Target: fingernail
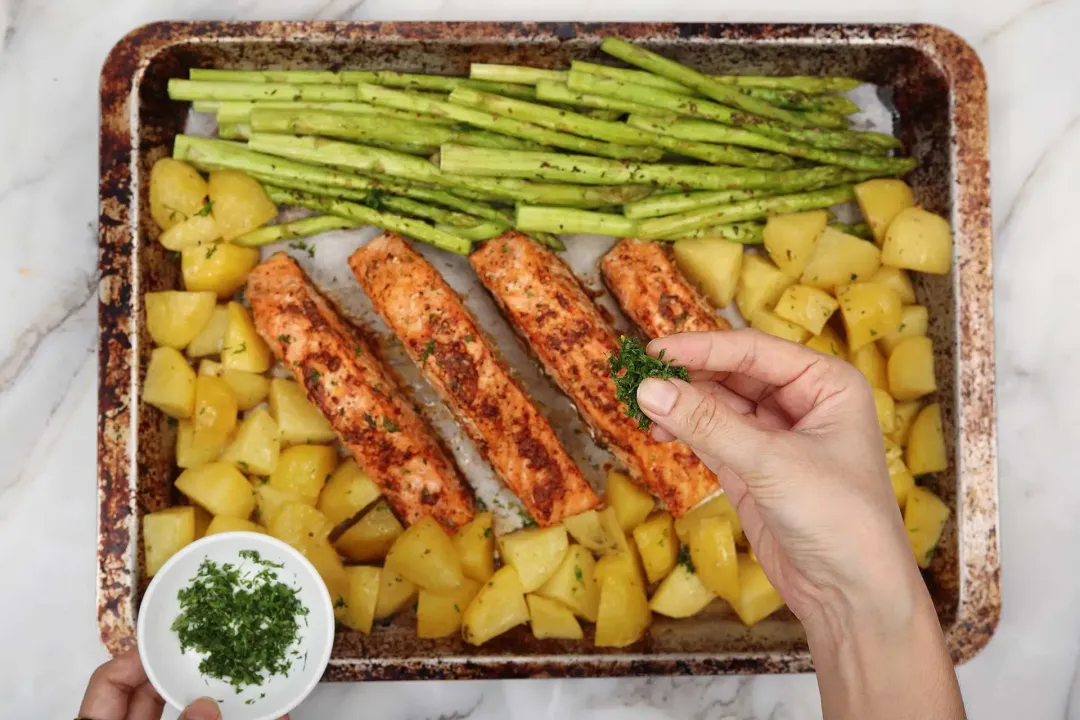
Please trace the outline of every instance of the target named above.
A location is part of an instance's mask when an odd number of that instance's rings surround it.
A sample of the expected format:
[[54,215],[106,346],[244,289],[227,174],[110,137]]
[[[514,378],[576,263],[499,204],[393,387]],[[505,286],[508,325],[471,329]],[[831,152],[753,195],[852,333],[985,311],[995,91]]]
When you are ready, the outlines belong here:
[[209,698],[204,697],[198,699],[186,708],[182,716],[182,720],[221,720],[221,714],[215,701]]
[[679,391],[673,383],[655,378],[646,378],[638,388],[637,395],[639,405],[644,409],[656,415],[665,416],[669,414],[678,399]]

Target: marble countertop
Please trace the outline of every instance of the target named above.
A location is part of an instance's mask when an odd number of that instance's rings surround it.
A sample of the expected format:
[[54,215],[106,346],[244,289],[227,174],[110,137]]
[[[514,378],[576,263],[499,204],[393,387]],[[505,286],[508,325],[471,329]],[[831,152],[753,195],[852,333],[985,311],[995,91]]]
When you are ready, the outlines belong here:
[[[0,715],[27,720],[73,716],[90,671],[105,658],[94,623],[97,135],[98,71],[109,48],[130,28],[157,19],[427,19],[933,22],[947,26],[966,38],[983,58],[990,84],[997,324],[1001,519],[1004,607],[998,632],[984,653],[958,670],[971,718],[1080,718],[1080,554],[1080,490],[1076,470],[1080,463],[1080,375],[1075,370],[1080,354],[1074,295],[1080,283],[1080,254],[1074,205],[1080,180],[1080,41],[1080,0],[815,0],[760,0],[736,10],[733,3],[581,0],[231,0],[0,0],[0,223],[5,261],[0,266],[0,565]],[[791,720],[820,717],[814,676],[558,681],[448,682],[348,685],[322,685],[293,718],[371,717],[386,720],[462,720],[559,718],[649,720],[665,718]]]

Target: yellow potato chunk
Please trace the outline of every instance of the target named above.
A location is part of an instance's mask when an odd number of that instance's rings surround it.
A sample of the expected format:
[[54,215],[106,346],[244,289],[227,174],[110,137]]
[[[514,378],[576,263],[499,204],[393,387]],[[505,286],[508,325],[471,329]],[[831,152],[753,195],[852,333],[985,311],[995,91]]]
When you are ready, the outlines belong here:
[[348,592],[345,598],[346,606],[342,621],[349,628],[365,634],[370,634],[374,618],[382,577],[382,569],[377,567],[363,566],[345,567],[345,574],[348,581]]
[[897,294],[904,305],[910,305],[916,302],[914,287],[910,276],[906,270],[882,265],[869,281],[874,283],[891,287]]
[[384,568],[382,573],[381,582],[375,610],[375,619],[382,620],[395,614],[408,605],[418,593],[418,587],[398,573],[388,571]]
[[610,535],[601,519],[601,515],[595,510],[590,510],[564,519],[563,524],[573,539],[593,552],[599,554],[608,554],[618,551],[619,546],[615,538]]
[[388,570],[399,573],[422,588],[437,591],[446,591],[460,588],[464,580],[461,564],[451,539],[437,522],[429,517],[424,517],[405,531],[394,544],[387,555],[384,567]]
[[887,227],[901,211],[914,206],[915,201],[911,188],[900,179],[873,179],[855,185],[854,191],[862,213],[873,234],[876,243],[880,246],[884,241]]
[[792,278],[800,277],[811,257],[818,237],[826,227],[829,215],[825,209],[768,217],[764,231],[764,246],[773,262],[786,274]]
[[716,594],[705,586],[698,575],[690,571],[685,564],[678,564],[663,580],[657,588],[649,602],[650,609],[659,614],[674,618],[685,618],[696,614],[705,608],[716,598]]
[[145,570],[147,577],[153,577],[174,554],[196,539],[195,520],[195,508],[191,506],[174,507],[143,515],[142,530],[145,560]]
[[185,248],[181,253],[181,270],[185,288],[189,291],[207,291],[216,293],[219,298],[227,298],[243,286],[249,273],[259,261],[259,252],[257,248],[246,248],[224,243]]
[[358,465],[352,458],[345,458],[336,468],[323,488],[318,498],[317,507],[335,526],[353,517],[359,512],[377,501],[381,497],[381,492],[376,484]]
[[157,408],[170,417],[179,419],[190,418],[194,412],[195,402],[196,374],[184,357],[177,350],[167,347],[159,347],[152,350],[142,390],[142,401]]
[[921,402],[917,400],[913,401],[897,402],[895,406],[895,412],[896,426],[893,432],[888,435],[889,439],[901,447],[906,447],[911,427],[921,407]]
[[200,446],[207,445],[214,446],[228,438],[236,427],[238,408],[236,400],[228,384],[218,377],[208,376],[197,376],[195,383],[195,403],[192,417],[193,425],[193,444]]
[[675,535],[674,520],[669,512],[659,512],[633,529],[634,542],[639,551],[648,583],[657,582],[669,573],[675,565],[679,549],[679,543]]
[[930,338],[923,336],[907,337],[895,347],[888,360],[888,376],[890,392],[895,399],[904,401],[917,399],[937,390],[934,366],[933,344]]
[[208,184],[195,169],[185,162],[166,157],[157,160],[151,169],[150,180],[150,205],[151,215],[157,225],[165,230],[197,214],[205,208],[208,192]]
[[846,344],[842,338],[830,327],[826,325],[819,334],[806,341],[806,346],[819,352],[846,360],[848,355]]
[[178,467],[185,469],[199,466],[218,460],[228,445],[227,437],[217,444],[201,443],[197,445],[193,442],[194,434],[193,423],[189,420],[181,420],[178,424],[175,458]]
[[531,628],[534,636],[538,639],[562,639],[579,640],[583,638],[583,633],[579,624],[572,611],[558,601],[534,594],[527,594],[526,600],[529,611]]
[[738,560],[740,595],[736,602],[731,603],[741,621],[748,626],[753,625],[784,606],[784,602],[770,582],[759,564],[747,555],[739,555]]
[[268,534],[265,530],[249,520],[232,517],[223,516],[219,516],[212,519],[203,535],[206,536],[229,532],[249,532],[261,534]]
[[607,576],[600,585],[600,601],[595,631],[595,644],[599,647],[625,647],[634,643],[642,638],[652,622],[652,615],[644,587],[638,580],[628,575],[615,574]]
[[227,315],[228,319],[221,356],[223,367],[227,369],[259,373],[265,372],[270,368],[273,359],[269,347],[258,334],[248,310],[237,302],[230,302],[227,306]]
[[258,181],[242,172],[234,170],[222,170],[209,173],[208,191],[212,214],[226,240],[231,240],[259,227],[277,216],[278,210]]
[[338,457],[334,447],[323,445],[296,445],[281,451],[277,465],[269,479],[269,484],[278,489],[298,494],[311,505],[315,505],[323,488],[332,476],[338,464]]
[[940,216],[916,207],[911,207],[900,212],[889,225],[881,252],[881,261],[883,265],[934,274],[947,274],[951,268],[953,249],[953,237],[948,221]]
[[871,388],[887,390],[889,386],[887,368],[887,361],[876,343],[869,343],[850,353],[849,361],[868,381]]
[[759,309],[771,309],[786,288],[794,283],[794,280],[765,258],[755,254],[747,254],[743,261],[739,284],[735,297],[739,312],[745,318],[752,318]]
[[186,248],[213,243],[221,239],[221,231],[213,217],[209,214],[205,215],[196,214],[170,227],[159,236],[159,243],[170,251],[180,251]]
[[216,305],[212,312],[210,318],[199,333],[186,347],[185,351],[188,357],[197,358],[219,354],[222,350],[225,330],[227,325],[227,311],[225,305]]
[[209,320],[216,305],[216,295],[208,292],[191,292],[165,291],[148,293],[144,297],[148,330],[155,344],[181,350],[196,337]]
[[906,505],[911,489],[915,487],[915,483],[914,478],[901,457],[897,456],[887,458],[887,463],[891,485],[901,511],[905,509]]
[[839,285],[867,280],[878,270],[881,264],[881,253],[875,245],[859,238],[828,226],[819,237],[814,251],[801,276],[801,284],[829,290]]
[[885,355],[890,356],[895,347],[905,338],[927,335],[929,321],[927,308],[919,305],[909,305],[902,308],[900,323],[896,331],[885,335],[880,342]]
[[726,494],[722,493],[712,497],[694,508],[682,518],[676,519],[675,524],[675,532],[681,543],[688,544],[690,540],[691,531],[698,521],[706,517],[720,517],[726,519],[731,523],[733,534],[737,539],[742,536],[742,525],[735,510]]
[[801,343],[810,338],[810,332],[796,324],[780,317],[775,313],[765,309],[758,309],[750,319],[751,327],[771,335],[797,343]]
[[915,476],[942,471],[948,469],[948,458],[941,417],[940,404],[932,403],[921,410],[913,421],[905,450],[905,461],[911,473]]
[[264,401],[268,397],[270,381],[266,376],[240,370],[223,369],[220,376],[232,390],[237,401],[238,409],[245,412],[253,409]]
[[895,430],[895,402],[888,392],[879,388],[873,388],[873,394],[877,418],[882,433],[887,434]]
[[322,513],[304,502],[286,502],[272,516],[267,529],[272,536],[302,552],[307,545],[318,540],[326,539],[334,527]]
[[221,515],[246,519],[250,516],[255,507],[255,498],[253,489],[246,479],[231,463],[215,462],[184,470],[177,479],[175,483],[176,488],[194,503],[202,507],[215,516]]
[[279,490],[264,482],[256,482],[254,491],[256,499],[257,513],[257,520],[264,527],[269,528],[274,518],[281,508],[290,503],[307,504],[303,498],[295,493]]
[[888,333],[895,331],[900,323],[902,306],[896,293],[891,288],[866,282],[846,285],[837,288],[837,295],[846,332],[849,349],[853,352],[865,345],[876,341]]
[[776,315],[805,329],[812,335],[821,334],[826,323],[839,306],[837,300],[821,289],[802,285],[794,285],[784,290],[774,309]]
[[475,514],[474,519],[458,530],[453,539],[453,544],[460,559],[463,571],[466,576],[478,582],[486,582],[495,572],[494,552],[495,544],[493,529],[493,515],[489,511]]
[[718,517],[708,517],[700,520],[690,532],[689,555],[693,562],[693,574],[699,578],[702,584],[714,594],[730,602],[739,598],[738,568],[734,534],[729,519]]
[[339,552],[348,559],[359,562],[381,561],[385,558],[389,550],[405,530],[386,502],[380,502],[367,514],[345,531],[334,543]]
[[510,566],[503,566],[481,588],[473,600],[465,610],[462,623],[462,634],[465,642],[475,645],[480,645],[497,636],[529,620],[529,611],[524,596],[525,592],[516,570]]
[[565,528],[559,525],[549,527],[521,530],[498,539],[499,552],[503,562],[515,568],[525,592],[531,592],[542,586],[555,572],[562,562],[568,549],[568,540]]
[[344,619],[346,608],[346,598],[349,592],[349,581],[342,561],[325,537],[314,539],[303,547],[300,551],[312,564],[324,582],[329,592],[335,608],[335,616],[340,622]]
[[480,590],[482,584],[467,577],[460,588],[454,590],[437,592],[420,589],[417,610],[417,636],[426,639],[433,639],[451,636],[461,629],[464,612]]
[[262,409],[253,412],[242,421],[232,441],[221,456],[222,461],[235,463],[241,471],[248,475],[271,476],[277,468],[280,452],[280,437],[277,424],[266,410]]
[[194,506],[195,512],[195,528],[196,540],[204,537],[214,517],[203,508],[196,505]]
[[623,532],[629,532],[647,517],[655,506],[655,500],[644,490],[635,484],[628,475],[614,471],[610,471],[607,476],[605,494],[606,503],[614,508]]
[[639,556],[636,548],[627,535],[622,529],[614,508],[610,506],[603,509],[599,514],[602,525],[609,536],[614,540],[616,547],[614,554],[620,554],[624,553],[629,554],[635,559]]
[[580,545],[575,544],[570,546],[560,566],[548,581],[535,592],[538,595],[558,601],[568,607],[581,618],[594,623],[597,617],[600,589],[595,580],[596,561],[588,550]]
[[916,486],[909,491],[904,516],[906,532],[917,562],[920,568],[928,568],[933,558],[934,553],[951,512],[942,500],[932,492],[922,487]]
[[221,377],[223,373],[223,369],[221,363],[215,361],[210,359],[202,359],[199,363],[197,373],[200,376]]
[[718,238],[696,238],[680,240],[674,243],[673,251],[677,266],[690,281],[695,284],[710,302],[719,307],[725,307],[732,301],[737,288],[744,260],[743,245]]
[[304,388],[294,381],[274,378],[270,383],[269,401],[271,413],[277,422],[281,431],[282,443],[288,445],[303,443],[327,443],[335,440],[336,436],[329,423],[316,406],[308,401]]

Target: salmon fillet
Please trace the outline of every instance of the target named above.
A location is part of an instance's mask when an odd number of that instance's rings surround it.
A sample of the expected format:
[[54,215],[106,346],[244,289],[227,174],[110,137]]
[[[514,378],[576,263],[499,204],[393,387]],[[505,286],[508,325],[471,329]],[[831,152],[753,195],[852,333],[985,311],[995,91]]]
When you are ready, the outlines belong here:
[[670,250],[665,243],[622,239],[599,262],[604,281],[626,315],[650,338],[664,337],[681,332],[715,331],[732,329],[727,320],[717,315],[708,303],[684,277],[675,264]]
[[674,516],[680,517],[719,487],[716,478],[685,445],[680,443],[659,443],[639,430],[616,400],[614,384],[609,375],[608,357],[617,349],[617,336],[567,265],[559,258],[522,233],[510,231],[485,243],[469,257],[471,264],[517,331],[524,337],[546,371],[575,404],[596,440],[607,446],[643,488],[662,501]]
[[356,251],[348,260],[355,276],[390,329],[397,335],[411,357],[502,481],[515,493],[538,524],[545,527],[597,506],[600,500],[561,444],[547,419],[542,415],[525,391],[516,383],[460,299],[435,268],[396,233],[384,233]]
[[317,290],[294,260],[280,252],[256,267],[249,276],[246,291],[257,331],[305,389],[309,400],[320,409],[352,456],[380,487],[393,508],[408,525],[428,515],[451,531],[473,519],[474,509],[471,492],[429,425],[402,395],[396,379],[356,328],[349,324]]

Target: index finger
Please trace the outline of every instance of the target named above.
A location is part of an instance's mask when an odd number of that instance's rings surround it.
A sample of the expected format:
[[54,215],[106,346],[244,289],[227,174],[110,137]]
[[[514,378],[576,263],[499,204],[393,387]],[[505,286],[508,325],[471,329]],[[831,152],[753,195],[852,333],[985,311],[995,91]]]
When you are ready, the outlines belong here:
[[821,355],[805,347],[749,328],[727,331],[682,333],[654,340],[648,344],[648,354],[656,356],[663,350],[665,359],[686,367],[689,371],[701,370],[742,375],[778,387],[790,384],[820,359]]
[[101,720],[126,720],[131,695],[140,687],[149,681],[143,668],[137,649],[131,649],[97,668],[91,677],[79,711],[79,716]]

